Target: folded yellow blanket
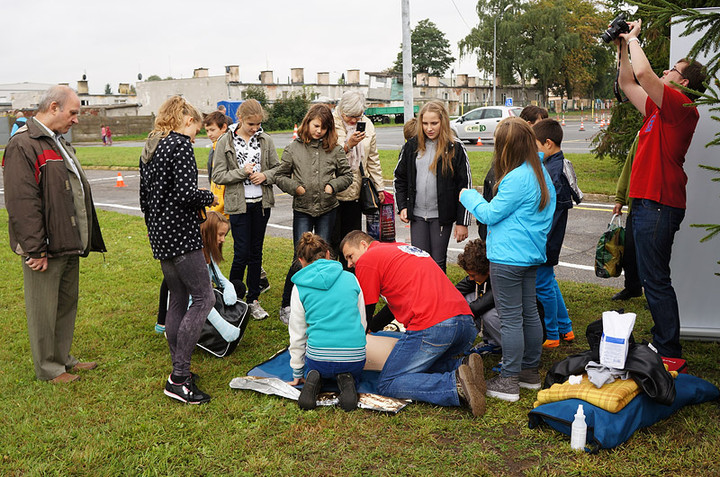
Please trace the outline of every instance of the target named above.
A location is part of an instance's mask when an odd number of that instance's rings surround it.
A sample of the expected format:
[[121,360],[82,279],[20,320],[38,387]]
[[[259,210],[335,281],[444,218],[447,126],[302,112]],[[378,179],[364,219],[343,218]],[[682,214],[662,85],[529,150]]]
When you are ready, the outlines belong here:
[[[642,391],[633,379],[621,380],[617,379],[612,383],[605,384],[599,389],[588,380],[587,374],[583,374],[581,384],[572,385],[568,382],[553,384],[550,388],[539,391],[534,407],[547,403],[573,398],[580,399],[615,414],[623,408]],[[674,378],[678,372],[671,372]]]

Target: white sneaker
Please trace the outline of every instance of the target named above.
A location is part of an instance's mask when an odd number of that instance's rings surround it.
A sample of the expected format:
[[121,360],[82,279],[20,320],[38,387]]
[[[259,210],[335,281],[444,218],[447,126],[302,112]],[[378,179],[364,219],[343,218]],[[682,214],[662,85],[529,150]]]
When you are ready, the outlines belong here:
[[290,313],[290,306],[286,306],[281,308],[279,314],[279,318],[285,325],[289,325]]
[[269,315],[261,306],[257,300],[255,300],[249,304],[249,309],[252,316],[254,320],[262,320],[267,319]]

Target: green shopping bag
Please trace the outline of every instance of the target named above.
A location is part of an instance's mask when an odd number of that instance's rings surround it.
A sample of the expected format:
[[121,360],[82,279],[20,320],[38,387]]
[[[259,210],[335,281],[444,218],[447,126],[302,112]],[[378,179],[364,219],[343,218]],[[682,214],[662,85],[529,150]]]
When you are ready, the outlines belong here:
[[595,265],[595,273],[597,277],[604,278],[617,277],[621,275],[625,238],[625,229],[621,224],[619,215],[613,215],[609,224],[607,231],[603,233],[599,240],[596,248]]

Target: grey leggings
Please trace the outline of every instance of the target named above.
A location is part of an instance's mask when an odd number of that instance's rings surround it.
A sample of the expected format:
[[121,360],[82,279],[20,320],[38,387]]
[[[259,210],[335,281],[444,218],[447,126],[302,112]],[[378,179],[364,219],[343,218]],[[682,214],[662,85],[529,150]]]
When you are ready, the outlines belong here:
[[[196,250],[161,262],[162,271],[170,293],[170,298],[166,318],[166,336],[170,351],[173,367],[173,374],[177,376],[190,376],[190,367],[191,355],[198,340],[203,326],[210,310],[214,306],[215,300],[204,255],[202,250]],[[192,303],[188,308],[189,296],[192,296]]]
[[429,253],[441,269],[445,272],[446,270],[447,251],[451,234],[453,229],[453,224],[445,225],[441,225],[438,218],[429,219],[413,218],[411,222],[411,244]]

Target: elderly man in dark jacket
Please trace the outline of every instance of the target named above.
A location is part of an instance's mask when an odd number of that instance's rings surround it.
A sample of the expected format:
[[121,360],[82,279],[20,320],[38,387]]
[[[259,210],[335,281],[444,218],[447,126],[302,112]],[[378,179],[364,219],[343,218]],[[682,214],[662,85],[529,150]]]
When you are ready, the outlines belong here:
[[9,218],[9,234],[11,249],[23,258],[24,291],[29,335],[36,375],[39,380],[63,383],[74,381],[80,377],[72,371],[94,369],[95,362],[80,362],[70,354],[77,310],[79,278],[79,257],[88,255],[90,251],[106,251],[95,212],[90,187],[72,146],[62,137],[77,121],[81,103],[76,93],[66,86],[56,86],[49,89],[41,99],[36,116],[28,120],[9,141],[3,157],[3,165],[5,202]]

